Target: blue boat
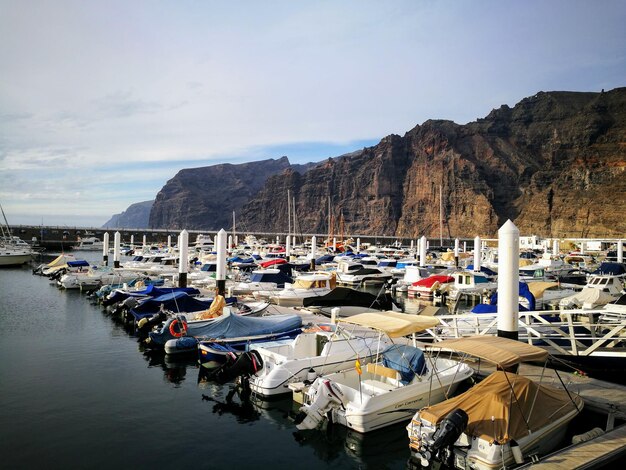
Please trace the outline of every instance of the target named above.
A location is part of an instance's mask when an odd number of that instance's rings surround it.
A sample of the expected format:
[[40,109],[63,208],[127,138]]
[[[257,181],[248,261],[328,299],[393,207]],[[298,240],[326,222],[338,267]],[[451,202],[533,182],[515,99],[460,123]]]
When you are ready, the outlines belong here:
[[179,315],[166,321],[160,330],[149,333],[149,345],[159,347],[163,347],[168,354],[184,352],[195,349],[198,344],[206,341],[210,342],[229,343],[263,341],[284,337],[293,337],[301,332],[302,320],[300,316],[295,314],[275,315],[264,317],[253,317],[235,314],[230,314],[224,316],[202,321],[188,322],[184,315]]

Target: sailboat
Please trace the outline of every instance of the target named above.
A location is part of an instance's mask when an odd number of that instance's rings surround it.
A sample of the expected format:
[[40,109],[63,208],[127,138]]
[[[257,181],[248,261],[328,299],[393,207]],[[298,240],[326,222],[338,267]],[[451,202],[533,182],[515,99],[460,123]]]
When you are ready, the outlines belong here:
[[0,224],[0,266],[16,266],[24,264],[32,260],[33,256],[35,253],[29,245],[18,237],[12,235],[7,219],[2,207],[0,205],[0,209],[4,220],[4,224]]

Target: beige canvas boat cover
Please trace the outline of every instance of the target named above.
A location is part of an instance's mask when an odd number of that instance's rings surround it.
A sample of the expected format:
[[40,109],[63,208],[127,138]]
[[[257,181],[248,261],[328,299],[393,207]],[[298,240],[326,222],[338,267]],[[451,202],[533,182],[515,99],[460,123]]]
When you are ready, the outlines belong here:
[[523,258],[519,258],[519,267],[524,267],[529,266],[532,264],[534,264],[534,261],[530,259]]
[[521,362],[536,361],[544,361],[548,356],[548,352],[542,348],[518,341],[501,337],[480,335],[446,340],[431,345],[431,347],[444,348],[468,354],[500,366],[505,369]]
[[548,289],[559,286],[559,284],[555,282],[539,281],[532,281],[527,283],[528,287],[530,291],[537,300],[543,297],[543,293]]
[[439,320],[433,317],[401,313],[390,311],[384,312],[373,312],[354,315],[340,320],[345,323],[354,324],[371,328],[384,332],[391,338],[406,336],[416,332],[424,331],[429,328],[432,328],[440,324]]
[[519,440],[531,431],[536,431],[573,411],[582,409],[583,405],[582,399],[578,395],[571,393],[575,406],[566,391],[538,384],[525,377],[511,373],[497,371],[464,393],[436,405],[424,408],[420,412],[420,417],[432,423],[438,423],[453,410],[461,408],[468,414],[469,418],[466,434],[501,444],[513,439]]
[[455,257],[454,256],[454,252],[445,252],[441,254],[441,260],[444,261],[454,261]]

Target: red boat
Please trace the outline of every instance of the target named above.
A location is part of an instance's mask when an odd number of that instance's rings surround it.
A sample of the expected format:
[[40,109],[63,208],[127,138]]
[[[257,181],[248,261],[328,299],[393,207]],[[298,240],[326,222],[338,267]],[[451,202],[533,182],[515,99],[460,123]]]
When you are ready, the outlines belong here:
[[422,279],[415,282],[410,286],[408,288],[408,294],[414,296],[427,297],[429,298],[433,296],[433,292],[440,288],[444,284],[454,282],[454,278],[452,276],[444,275],[432,275],[427,278]]

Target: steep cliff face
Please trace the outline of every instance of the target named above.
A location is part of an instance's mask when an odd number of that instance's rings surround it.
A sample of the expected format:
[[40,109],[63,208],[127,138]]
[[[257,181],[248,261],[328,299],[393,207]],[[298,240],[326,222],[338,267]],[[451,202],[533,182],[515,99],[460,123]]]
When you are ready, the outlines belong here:
[[256,194],[270,176],[290,167],[289,158],[283,157],[277,160],[273,159],[241,164],[221,164],[212,166],[182,170],[163,187],[157,196],[150,214],[150,227],[157,228],[215,230],[232,227],[232,210],[237,211]]
[[626,220],[621,212],[626,202],[626,87],[603,93],[548,92],[524,99],[513,108],[504,106],[476,122],[460,125],[447,121],[428,121],[402,136],[387,136],[380,143],[357,154],[327,161],[304,173],[291,171],[271,177],[254,198],[242,208],[241,216],[249,230],[282,231],[287,225],[286,193],[289,188],[295,197],[300,232],[325,232],[328,228],[328,197],[336,219],[343,213],[346,233],[390,235],[409,237],[439,235],[441,205],[444,216],[443,237],[476,235],[494,236],[501,224],[511,218],[523,232],[547,236],[616,236],[626,233]]
[[154,202],[153,200],[133,204],[124,211],[122,213],[113,215],[109,221],[104,224],[102,228],[149,228],[149,220],[150,212]]

